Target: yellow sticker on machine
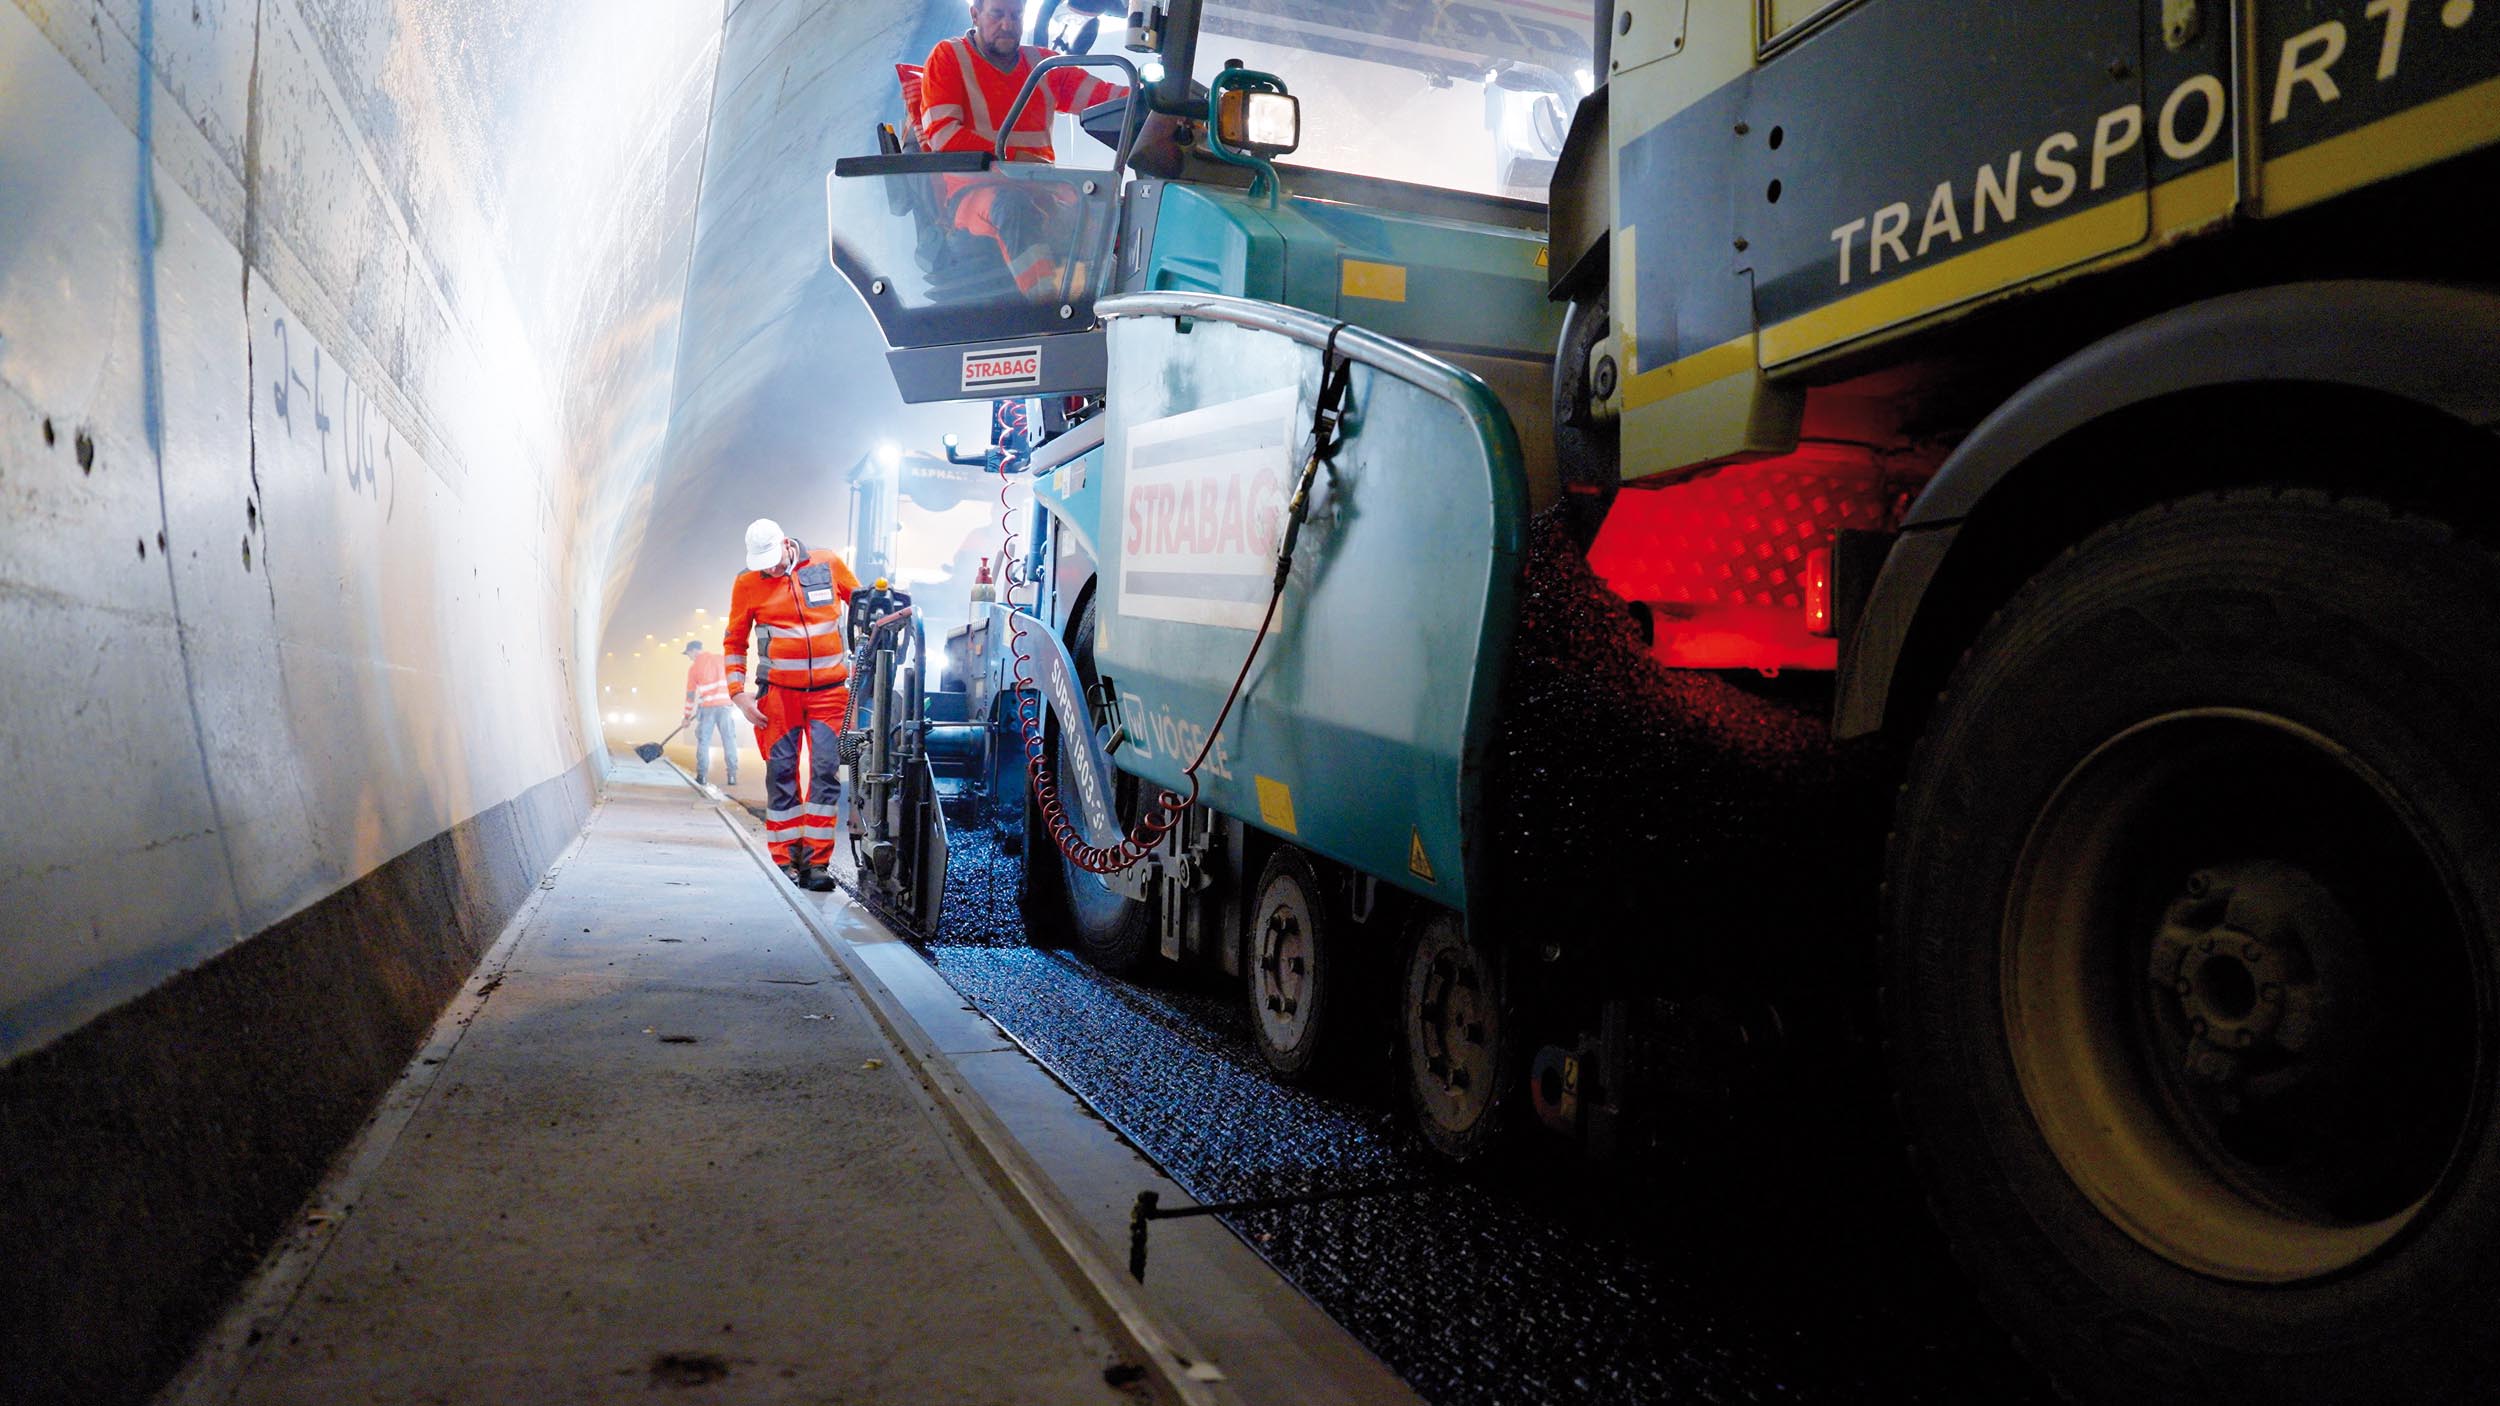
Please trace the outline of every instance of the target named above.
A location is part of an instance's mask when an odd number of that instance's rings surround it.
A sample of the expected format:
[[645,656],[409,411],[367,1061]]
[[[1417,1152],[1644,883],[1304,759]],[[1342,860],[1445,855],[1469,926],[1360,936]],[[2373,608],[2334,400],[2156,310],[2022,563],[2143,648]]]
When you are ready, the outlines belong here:
[[1289,787],[1285,783],[1263,775],[1255,775],[1254,780],[1262,824],[1288,835],[1298,834],[1292,797]]
[[1410,872],[1427,883],[1438,883],[1417,828],[1411,830],[1409,862]]
[[1346,297],[1387,302],[1405,302],[1407,295],[1407,270],[1404,266],[1349,258],[1341,262],[1341,293]]

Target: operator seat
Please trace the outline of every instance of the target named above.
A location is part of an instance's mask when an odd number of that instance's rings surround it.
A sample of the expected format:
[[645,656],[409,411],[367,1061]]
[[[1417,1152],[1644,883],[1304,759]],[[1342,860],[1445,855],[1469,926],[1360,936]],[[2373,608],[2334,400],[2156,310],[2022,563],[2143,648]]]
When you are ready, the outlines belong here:
[[[925,277],[927,298],[933,305],[994,302],[1020,297],[1013,275],[997,242],[959,229],[941,196],[941,182],[932,178],[890,182],[887,189],[889,207],[896,216],[910,215],[915,225],[915,263]],[[902,133],[881,122],[877,128],[877,149],[886,156],[923,151],[917,131],[921,114],[921,66],[897,64],[896,70],[905,101],[906,123]]]

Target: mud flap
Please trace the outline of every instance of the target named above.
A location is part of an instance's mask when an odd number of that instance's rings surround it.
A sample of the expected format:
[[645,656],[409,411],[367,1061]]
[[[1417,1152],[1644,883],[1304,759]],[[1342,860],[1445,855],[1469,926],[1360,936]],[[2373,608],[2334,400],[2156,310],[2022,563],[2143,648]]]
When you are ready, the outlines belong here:
[[1106,850],[1119,844],[1125,833],[1115,808],[1114,769],[1084,701],[1073,660],[1062,641],[1035,617],[1019,613],[1013,617],[1011,648],[1023,650],[1031,662],[1033,682],[1059,723],[1061,740],[1055,784],[1072,803],[1067,810],[1089,845]]

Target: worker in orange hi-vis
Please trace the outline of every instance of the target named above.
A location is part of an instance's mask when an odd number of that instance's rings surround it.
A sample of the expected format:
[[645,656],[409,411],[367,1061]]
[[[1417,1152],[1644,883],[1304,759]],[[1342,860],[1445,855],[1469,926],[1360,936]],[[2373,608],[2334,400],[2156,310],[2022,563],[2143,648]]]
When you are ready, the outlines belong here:
[[716,740],[723,753],[727,786],[737,785],[738,752],[731,728],[732,708],[722,657],[705,651],[701,639],[689,639],[684,649],[689,661],[685,694],[685,721],[695,728],[696,760],[695,783],[708,789],[709,747]]
[[[917,127],[924,151],[997,151],[1001,125],[1036,65],[1051,56],[1051,50],[1022,44],[1023,5],[1016,0],[972,0],[970,31],[937,44],[923,65]],[[1038,203],[1048,192],[1037,189],[1008,193],[996,183],[964,187],[954,202],[954,219],[959,228],[998,240],[1019,289],[1032,298],[1081,297],[1082,287],[1063,288],[1063,269],[1049,239],[1009,231],[1018,224],[1047,224],[1051,212],[1044,209],[1036,220],[1018,221],[1015,194]],[[1054,117],[1128,95],[1128,90],[1079,67],[1049,72],[1007,136],[1007,160],[1051,162],[1055,157],[1050,134]],[[1178,165],[1174,119],[1159,115],[1149,121],[1139,143],[1142,166],[1166,171]]]
[[[766,830],[774,860],[801,887],[821,893],[836,886],[826,870],[836,835],[839,795],[838,735],[847,718],[849,669],[842,616],[859,583],[847,564],[831,552],[811,551],[769,519],[757,519],[745,532],[745,570],[735,578],[724,642],[724,679],[734,703],[753,726],[766,763]],[[755,655],[748,654],[751,634],[761,641]],[[754,692],[744,688],[751,674]]]

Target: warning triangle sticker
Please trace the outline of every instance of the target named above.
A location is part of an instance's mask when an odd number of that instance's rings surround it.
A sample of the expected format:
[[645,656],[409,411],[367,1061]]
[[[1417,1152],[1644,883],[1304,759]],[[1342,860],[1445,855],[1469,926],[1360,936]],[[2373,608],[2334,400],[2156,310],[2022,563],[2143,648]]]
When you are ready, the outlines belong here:
[[1435,875],[1422,843],[1419,829],[1412,829],[1411,834],[1409,865],[1411,873],[1428,883],[1437,882]]

